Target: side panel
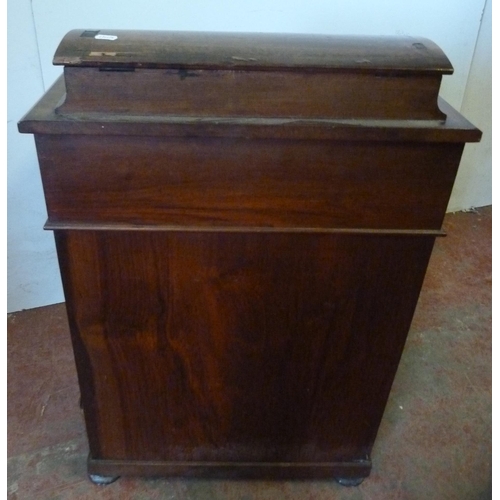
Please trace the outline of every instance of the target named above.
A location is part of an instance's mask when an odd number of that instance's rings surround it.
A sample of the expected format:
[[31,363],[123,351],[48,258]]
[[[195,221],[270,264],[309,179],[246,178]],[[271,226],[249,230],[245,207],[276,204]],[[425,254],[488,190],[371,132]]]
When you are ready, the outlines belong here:
[[92,459],[183,462],[278,462],[313,463],[366,459],[371,450],[409,328],[434,239],[430,237],[357,235],[241,233],[58,231],[56,237],[90,443]]

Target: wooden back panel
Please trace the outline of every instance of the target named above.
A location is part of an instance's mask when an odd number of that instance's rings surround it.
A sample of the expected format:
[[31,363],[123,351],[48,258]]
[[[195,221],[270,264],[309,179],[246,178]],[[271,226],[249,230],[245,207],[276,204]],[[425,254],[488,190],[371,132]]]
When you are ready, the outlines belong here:
[[439,230],[452,187],[463,145],[439,143],[422,144],[416,143],[288,141],[229,139],[186,139],[153,137],[46,135],[37,137],[37,145],[49,216],[49,224],[65,223],[115,224],[209,227],[334,228],[418,230]]

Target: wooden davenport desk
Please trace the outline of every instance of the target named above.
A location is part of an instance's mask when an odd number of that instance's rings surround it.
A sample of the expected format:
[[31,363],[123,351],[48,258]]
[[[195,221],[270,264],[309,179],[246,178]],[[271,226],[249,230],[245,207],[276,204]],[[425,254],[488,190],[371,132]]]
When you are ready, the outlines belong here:
[[370,454],[408,332],[435,238],[442,234],[441,226],[465,142],[480,140],[480,132],[438,97],[442,75],[452,73],[450,62],[437,46],[427,39],[402,38],[76,30],[66,34],[55,55],[54,64],[64,65],[64,74],[18,125],[21,132],[34,133],[48,211],[47,227],[55,233],[90,448],[88,469],[94,482],[107,482],[119,475],[173,475],[211,477],[335,478],[344,484],[357,484],[371,472]]

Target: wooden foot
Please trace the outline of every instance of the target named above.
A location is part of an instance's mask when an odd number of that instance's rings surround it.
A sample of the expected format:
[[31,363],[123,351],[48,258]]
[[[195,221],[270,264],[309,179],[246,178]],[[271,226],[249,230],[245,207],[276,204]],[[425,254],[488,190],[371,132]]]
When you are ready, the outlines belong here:
[[92,482],[97,485],[107,485],[112,483],[117,480],[120,476],[104,476],[93,474],[89,474],[89,477]]
[[344,478],[338,477],[334,479],[343,486],[349,487],[353,487],[358,486],[362,483],[365,478],[364,477],[354,478]]

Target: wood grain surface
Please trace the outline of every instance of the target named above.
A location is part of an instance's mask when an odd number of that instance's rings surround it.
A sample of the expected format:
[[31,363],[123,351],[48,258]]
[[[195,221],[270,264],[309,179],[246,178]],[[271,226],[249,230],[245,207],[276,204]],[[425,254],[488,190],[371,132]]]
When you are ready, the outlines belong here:
[[437,46],[426,39],[400,38],[186,33],[101,30],[73,30],[63,39],[53,61],[64,66],[64,75],[19,123],[20,132],[34,133],[49,218],[46,225],[55,235],[90,447],[88,472],[111,477],[124,474],[272,478],[341,478],[359,481],[371,472],[370,454],[404,345],[435,237],[442,234],[441,227],[465,142],[480,140],[481,132],[437,96],[442,75],[453,72],[450,62]]
[[481,132],[441,98],[437,98],[439,108],[446,117],[446,121],[399,119],[400,120],[378,119],[327,118],[323,119],[303,118],[299,117],[289,118],[262,117],[258,118],[246,116],[233,117],[207,116],[206,117],[115,113],[106,113],[88,110],[66,114],[56,113],[57,109],[64,103],[66,96],[66,84],[62,75],[38,102],[18,123],[19,132],[49,135],[86,135],[107,136],[111,135],[171,137],[223,137],[253,139],[282,139],[301,140],[403,142],[450,142],[459,143],[480,141]]
[[66,95],[64,103],[55,111],[60,114],[69,115],[76,113],[116,113],[134,115],[167,115],[191,117],[221,117],[328,118],[351,119],[374,118],[382,119],[445,120],[445,115],[438,109],[437,96],[441,82],[441,75],[428,74],[418,75],[411,78],[388,74],[382,79],[380,75],[340,73],[300,73],[221,70],[176,70],[139,69],[130,71],[96,68],[65,67]]
[[236,226],[395,229],[440,229],[463,146],[458,144],[357,143],[220,139],[165,139],[154,137],[100,137],[72,135],[59,136],[37,135],[37,146],[50,222],[161,224],[184,226]]
[[[401,73],[412,75],[419,73],[451,74],[453,70],[450,61],[439,47],[429,39],[414,37],[313,35],[303,34],[239,33],[128,30],[80,30],[69,31],[57,48],[53,61],[55,65],[76,66],[113,66],[162,69],[169,68],[200,69],[224,69],[233,68],[257,71],[278,70],[305,72],[310,71],[343,71]],[[98,38],[104,35],[114,39]]]
[[57,243],[93,459],[164,461],[277,462],[334,462],[368,458],[407,334],[434,238],[430,237],[396,236],[225,234],[56,231]]

